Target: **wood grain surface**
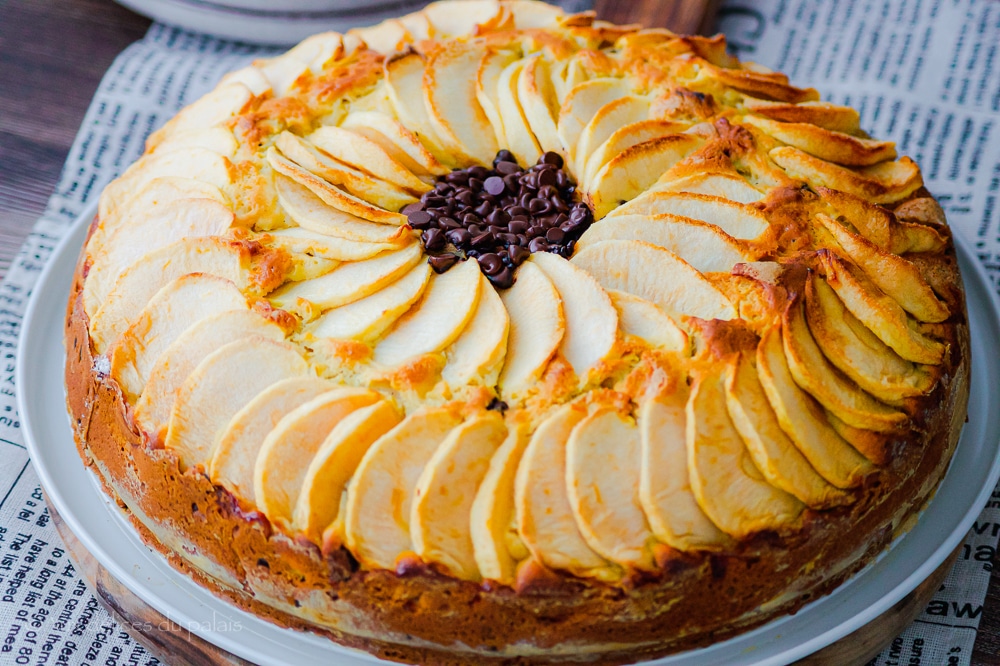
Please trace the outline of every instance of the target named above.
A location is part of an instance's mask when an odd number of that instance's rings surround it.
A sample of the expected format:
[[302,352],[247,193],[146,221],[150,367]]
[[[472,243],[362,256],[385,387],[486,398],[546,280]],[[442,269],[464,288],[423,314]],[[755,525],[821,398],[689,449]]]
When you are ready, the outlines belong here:
[[[64,161],[100,78],[119,52],[144,34],[150,22],[108,0],[0,0],[0,276],[6,273],[12,259],[52,193]],[[651,26],[666,26],[678,32],[711,32],[716,0],[595,0],[600,17],[620,23],[636,22]],[[1000,576],[994,568],[972,660],[974,666],[1000,666]],[[855,642],[864,641],[863,649],[842,657],[851,661],[808,662],[845,664],[877,650],[876,643],[888,641],[922,604],[920,600],[937,586],[932,578],[916,593],[888,613],[871,636],[849,638]],[[77,562],[90,568],[98,594],[120,618],[145,617],[146,609],[112,578],[95,569],[84,553]],[[235,662],[209,651],[182,652],[173,641],[198,646],[197,638],[181,633],[175,636],[139,637],[155,651],[172,655],[169,663],[231,664]],[[161,645],[149,642],[170,641]]]

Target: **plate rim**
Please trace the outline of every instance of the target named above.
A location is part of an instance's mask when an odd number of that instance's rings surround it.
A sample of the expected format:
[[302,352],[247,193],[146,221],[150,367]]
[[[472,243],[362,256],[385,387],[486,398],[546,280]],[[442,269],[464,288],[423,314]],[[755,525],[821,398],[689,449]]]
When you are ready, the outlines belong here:
[[[48,465],[34,422],[35,407],[28,402],[29,387],[42,383],[42,373],[28,372],[37,363],[30,353],[44,340],[42,333],[32,334],[49,310],[65,311],[65,300],[50,303],[43,297],[52,290],[66,297],[69,285],[52,284],[53,276],[66,269],[66,254],[74,267],[85,236],[85,229],[96,213],[97,205],[95,201],[85,208],[54,249],[31,291],[19,334],[15,374],[17,406],[26,447],[41,485],[66,524],[98,561],[133,593],[156,610],[214,644],[247,659],[260,658],[248,645],[190,621],[190,609],[179,608],[145,585],[100,544],[99,535],[90,534],[79,520],[73,507],[57,486]],[[984,432],[985,443],[992,446],[994,454],[983,484],[945,539],[903,579],[869,606],[852,615],[852,619],[815,634],[809,638],[751,663],[761,666],[784,663],[809,655],[849,634],[878,616],[911,591],[937,568],[964,538],[983,508],[1000,475],[1000,432]],[[646,663],[666,666],[713,653],[781,628],[793,618],[805,615],[826,604],[850,602],[848,589],[911,535],[916,526],[900,537],[871,564],[854,575],[833,592],[806,605],[795,615],[786,615],[721,643],[664,657]],[[1000,299],[985,269],[956,229],[952,228],[966,295],[971,338],[974,318],[969,307],[972,292],[986,298],[975,318],[984,317],[984,324],[1000,328]],[[348,648],[320,635],[280,627],[243,611],[227,600],[216,596],[173,568],[166,559],[138,540],[142,547],[182,581],[171,581],[182,586],[184,582],[195,586],[229,609],[293,636],[292,642],[321,640],[342,657],[353,657],[363,663],[386,663],[367,653]],[[973,415],[973,391],[977,377],[1000,371],[1000,358],[987,357],[987,363],[971,371],[969,418],[963,429],[963,441],[972,421],[987,419],[988,415]],[[138,534],[116,507],[107,507],[119,520],[119,529],[131,531],[124,536],[139,540]],[[928,507],[938,500],[958,454],[957,450],[935,496],[922,510],[917,525],[923,522]],[[71,432],[68,444],[73,450],[72,461],[93,477],[77,453]],[[107,506],[111,501],[96,487],[97,479],[92,477],[94,491]],[[69,428],[64,401],[57,407]],[[59,367],[65,367],[62,353],[58,358]]]

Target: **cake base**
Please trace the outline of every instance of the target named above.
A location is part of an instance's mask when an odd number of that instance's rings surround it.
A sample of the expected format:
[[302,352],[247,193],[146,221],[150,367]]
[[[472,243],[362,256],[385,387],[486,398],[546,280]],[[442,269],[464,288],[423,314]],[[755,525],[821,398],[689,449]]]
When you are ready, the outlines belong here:
[[[83,545],[61,518],[51,502],[47,502],[50,514],[69,555],[102,606],[119,621],[125,631],[154,656],[165,663],[188,665],[247,666],[249,662],[217,646],[169,620],[143,601],[110,573]],[[852,666],[864,664],[880,652],[923,611],[951,570],[961,548],[958,548],[925,580],[891,608],[868,624],[795,664],[815,666]]]

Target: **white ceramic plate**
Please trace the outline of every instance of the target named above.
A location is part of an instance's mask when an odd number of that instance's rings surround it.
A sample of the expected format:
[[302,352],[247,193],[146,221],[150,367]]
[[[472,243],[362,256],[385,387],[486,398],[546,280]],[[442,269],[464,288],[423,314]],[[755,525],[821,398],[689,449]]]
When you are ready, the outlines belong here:
[[267,0],[115,0],[130,9],[160,22],[237,41],[284,46],[295,44],[313,34],[330,30],[342,32],[355,27],[374,24],[382,20],[396,17],[424,6],[430,0],[292,0],[275,2]]
[[[239,610],[195,584],[144,545],[114,503],[107,499],[78,457],[66,413],[63,380],[63,319],[75,262],[94,210],[85,213],[60,244],[40,277],[25,316],[17,359],[18,405],[27,445],[44,489],[69,528],[104,567],[135,594],[172,621],[228,651],[263,666],[293,663],[301,666],[379,663],[374,657],[342,647],[322,637],[277,627]],[[982,267],[962,243],[957,246],[968,298],[974,363],[968,421],[947,476],[914,528],[873,564],[831,594],[809,604],[800,611],[720,644],[650,662],[663,666],[782,665],[812,653],[868,623],[905,596],[940,565],[965,536],[1000,477],[1000,411],[991,401],[991,391],[1000,385],[1000,362],[994,346],[1000,338],[1000,306]]]

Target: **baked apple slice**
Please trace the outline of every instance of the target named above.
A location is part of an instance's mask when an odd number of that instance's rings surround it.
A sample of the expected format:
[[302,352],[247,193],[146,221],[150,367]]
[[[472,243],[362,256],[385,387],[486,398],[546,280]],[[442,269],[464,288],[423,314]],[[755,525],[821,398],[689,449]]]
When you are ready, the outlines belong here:
[[591,181],[583,179],[585,175],[585,167],[588,161],[601,145],[605,142],[618,130],[629,125],[648,119],[650,106],[650,100],[634,95],[626,95],[611,101],[597,110],[580,133],[574,152],[576,157],[574,168],[580,182],[589,186]]
[[626,240],[605,240],[585,246],[574,255],[572,262],[589,273],[606,289],[612,289],[626,292],[654,303],[668,312],[708,319],[732,319],[737,316],[735,308],[729,299],[696,270],[676,255],[662,248],[642,241]]
[[502,4],[496,0],[472,0],[462,4],[460,10],[456,11],[455,4],[448,2],[432,2],[421,10],[426,17],[436,38],[442,38],[472,34],[476,32],[477,26],[488,24],[496,20],[501,12]]
[[611,407],[599,407],[575,426],[567,443],[566,456],[566,482],[569,501],[580,532],[590,547],[605,558],[626,568],[650,571],[655,568],[651,548],[653,537],[639,498],[641,470],[641,446],[639,430],[631,419],[626,419]]
[[514,486],[518,465],[529,440],[525,429],[515,426],[509,430],[507,437],[491,459],[489,467],[477,491],[471,510],[470,533],[473,544],[475,561],[482,578],[512,585],[514,581],[517,561],[525,556],[524,548],[516,534],[514,503]]
[[373,404],[359,408],[339,421],[325,438],[306,470],[294,507],[292,518],[292,529],[303,532],[314,544],[343,543],[344,533],[342,519],[338,520],[341,509],[341,498],[346,486],[364,455],[372,444],[401,420],[398,410],[388,401],[380,400]]
[[731,418],[757,468],[770,484],[792,495],[811,508],[823,509],[846,503],[850,499],[848,495],[830,484],[814,470],[807,460],[781,429],[776,416],[769,403],[752,362],[746,354],[740,353],[727,364],[725,381],[726,401]]
[[567,403],[551,412],[534,432],[521,460],[515,479],[515,506],[519,536],[537,561],[550,568],[568,571],[575,575],[610,580],[620,578],[620,572],[591,548],[580,533],[567,492],[566,479],[566,446],[574,427],[587,416],[585,406]]
[[498,84],[503,70],[517,59],[517,55],[509,50],[490,50],[486,51],[479,64],[476,74],[476,92],[477,100],[492,125],[498,145],[503,146],[507,145],[503,116],[500,111]]
[[687,128],[685,124],[667,120],[653,119],[645,119],[624,126],[617,129],[587,157],[580,176],[580,182],[590,183],[603,166],[620,153],[638,144],[662,137],[681,132]]
[[165,177],[180,177],[193,179],[224,190],[235,181],[235,175],[232,163],[225,157],[204,148],[183,148],[176,150],[167,150],[146,155],[133,164],[120,178],[110,183],[101,194],[98,214],[101,219],[107,219],[136,192],[140,191],[154,179]]
[[729,537],[710,520],[698,504],[691,487],[686,442],[686,392],[677,392],[644,401],[640,404],[637,421],[640,432],[641,452],[640,475],[638,487],[639,498],[652,532],[658,540],[681,551],[704,550],[717,550],[731,543]]
[[315,233],[359,243],[390,245],[398,245],[403,243],[410,237],[406,227],[374,223],[326,204],[309,189],[295,181],[280,175],[275,175],[275,185],[279,202],[289,218],[300,227]]
[[821,278],[815,276],[806,284],[806,317],[812,335],[828,360],[866,391],[884,402],[897,403],[907,398],[924,394],[933,387],[934,377],[925,369],[902,358],[848,311],[831,287]]
[[467,580],[477,580],[481,577],[476,563],[470,528],[470,516],[477,490],[489,467],[491,458],[507,436],[507,430],[502,416],[496,411],[488,411],[471,417],[449,433],[428,462],[416,484],[411,505],[410,532],[415,552],[425,561],[440,565],[452,575]]
[[150,372],[160,356],[182,333],[202,319],[222,311],[248,309],[247,300],[231,281],[210,275],[190,274],[179,278],[164,286],[150,301],[132,325],[111,346],[108,353],[111,363],[111,375],[118,383],[123,393],[130,401],[134,401],[142,391]]
[[518,98],[528,124],[542,151],[560,151],[562,147],[555,120],[559,105],[551,78],[550,65],[540,54],[525,59],[516,83]]
[[810,396],[797,386],[788,367],[783,348],[781,330],[777,327],[773,327],[764,333],[757,350],[757,366],[759,378],[769,402],[777,417],[779,425],[818,473],[834,486],[843,489],[857,488],[874,469],[871,464],[832,429],[825,417],[822,409]]
[[371,242],[351,240],[314,231],[300,226],[267,232],[273,245],[294,254],[307,255],[338,262],[352,262],[371,258],[380,253],[399,248],[407,242],[404,236],[403,242]]
[[254,469],[259,452],[267,436],[288,413],[306,403],[338,387],[334,384],[318,377],[300,376],[276,382],[259,393],[234,416],[220,437],[207,467],[208,474],[214,483],[224,486],[235,495],[252,505],[256,503],[254,488]]
[[594,212],[595,219],[599,220],[623,202],[627,202],[645,191],[659,179],[662,174],[701,145],[703,141],[702,137],[686,134],[672,134],[641,143],[627,149],[605,164],[586,187],[585,195]]
[[608,294],[593,277],[567,260],[555,254],[541,252],[532,254],[531,261],[549,278],[559,295],[565,319],[565,329],[559,348],[563,356],[572,366],[581,386],[585,385],[603,361],[612,356],[617,342],[618,315]]
[[821,213],[815,216],[825,230],[832,235],[854,263],[862,270],[875,285],[892,298],[907,312],[919,321],[936,323],[944,321],[950,317],[949,309],[937,296],[922,276],[919,268],[912,262],[883,250],[862,237],[849,231],[842,224]]
[[397,161],[379,144],[359,134],[334,126],[322,126],[310,134],[306,139],[312,144],[328,155],[360,171],[366,172],[376,178],[413,193],[420,194],[431,189],[431,185],[419,179],[408,169]]
[[442,141],[442,147],[453,154],[455,159],[463,164],[489,164],[498,151],[496,137],[489,119],[477,100],[476,89],[477,71],[485,51],[481,44],[473,42],[450,42],[431,52],[428,58],[423,76],[423,97],[431,124]]
[[179,335],[159,356],[148,374],[148,378],[135,404],[133,414],[137,423],[155,439],[162,439],[169,421],[170,413],[178,391],[186,379],[207,356],[227,344],[245,337],[258,336],[278,341],[283,340],[285,336],[284,331],[276,324],[247,309],[221,311],[202,319]]
[[362,261],[344,263],[325,275],[315,278],[285,285],[268,296],[275,306],[286,309],[293,308],[301,298],[323,310],[352,303],[372,294],[395,282],[410,271],[422,260],[422,248],[415,243],[401,249],[383,253]]
[[833,104],[829,102],[809,101],[797,104],[759,99],[745,94],[742,101],[745,107],[757,114],[777,121],[809,123],[834,131],[855,134],[860,130],[860,119],[858,111],[850,107]]
[[272,522],[290,527],[295,506],[311,463],[327,437],[341,421],[357,410],[382,400],[377,393],[361,388],[335,388],[301,405],[285,415],[267,435],[259,451],[254,468],[254,489],[257,505]]
[[[373,210],[380,211],[373,214],[379,216],[374,221],[386,223],[383,213],[397,210],[417,200],[415,196],[389,183],[373,177],[326,155],[310,142],[285,130],[275,138],[274,145],[285,159],[321,180],[313,181],[300,177],[296,179],[306,185],[314,183],[322,188],[332,205],[337,205],[349,213],[370,219]],[[296,177],[286,172],[286,176]]]
[[434,275],[418,302],[401,317],[375,347],[373,357],[374,363],[387,368],[394,368],[417,356],[441,351],[457,338],[475,314],[482,289],[488,287],[477,263],[473,260],[466,260],[442,275]]
[[[339,188],[279,152],[278,148],[272,146],[266,153],[268,162],[274,171],[293,180],[307,188],[327,205],[360,218],[373,222],[400,227],[406,224],[406,217],[381,206],[376,205],[345,190]],[[379,193],[373,193],[371,198],[377,198],[392,210],[397,210],[403,206],[417,200],[411,196],[390,194],[386,189]],[[399,203],[398,207],[393,208],[393,203]]]
[[499,114],[503,118],[506,147],[516,158],[521,165],[535,164],[542,153],[539,143],[531,129],[518,95],[518,82],[522,71],[526,64],[525,60],[519,59],[506,66],[501,72],[497,82],[497,102]]
[[83,298],[85,311],[92,316],[104,301],[116,281],[127,268],[149,253],[185,238],[222,236],[234,223],[234,213],[225,205],[213,199],[198,198],[194,199],[181,199],[153,207],[145,215],[130,217],[127,224],[119,225],[99,251],[90,252],[90,266],[84,286]]
[[608,221],[618,216],[639,215],[647,216],[665,214],[697,220],[715,225],[723,231],[736,239],[751,240],[758,238],[770,227],[765,214],[753,208],[721,197],[687,192],[678,192],[653,189],[609,213],[607,217]]
[[804,505],[791,495],[767,482],[756,467],[726,409],[726,398],[721,373],[709,372],[696,379],[687,406],[687,431],[686,438],[691,486],[697,501],[708,517],[724,532],[737,539],[742,539],[761,531],[787,531],[797,527]]
[[510,323],[505,364],[498,380],[498,385],[503,394],[514,396],[530,390],[541,376],[560,344],[566,329],[566,321],[560,297],[551,280],[532,262],[526,262],[519,267],[515,284],[500,295],[510,318]]
[[378,144],[394,159],[417,176],[437,176],[447,174],[449,170],[439,162],[414,133],[397,120],[386,114],[376,111],[352,111],[341,123],[341,127],[361,135]]
[[884,204],[900,201],[911,195],[924,184],[918,167],[909,157],[903,157],[895,161],[886,161],[870,166],[851,169],[823,160],[791,146],[784,146],[770,150],[769,157],[793,178],[805,181],[814,187],[821,186],[854,194],[875,203]]
[[191,178],[175,176],[164,176],[152,179],[136,192],[126,197],[117,208],[99,217],[98,224],[87,241],[86,247],[88,256],[95,256],[100,253],[110,237],[121,227],[133,224],[141,224],[142,219],[150,215],[158,215],[161,208],[178,201],[190,199],[206,199],[228,206],[228,199],[219,188],[214,185]]
[[494,386],[505,358],[510,327],[508,314],[498,293],[482,279],[480,298],[474,315],[460,335],[453,341],[445,351],[447,362],[442,372],[442,378],[453,391],[463,386],[474,383],[485,386]]
[[759,201],[765,197],[765,193],[755,188],[744,178],[736,173],[725,171],[716,171],[706,170],[706,171],[676,178],[661,178],[655,186],[646,191],[648,195],[654,192],[669,192],[699,194],[711,196],[742,204],[747,204]]
[[644,215],[635,214],[609,217],[590,227],[577,242],[577,248],[583,248],[590,244],[606,240],[632,240],[643,241],[670,251],[701,272],[730,272],[735,264],[754,261],[756,256],[749,246],[738,241],[715,225],[669,214]]
[[400,423],[373,443],[362,459],[348,488],[345,518],[345,538],[348,548],[364,566],[394,570],[398,556],[413,549],[410,533],[410,513],[416,484],[427,463],[451,431],[462,423],[461,415],[449,407],[423,407],[411,413]]
[[431,267],[425,263],[419,263],[396,281],[364,298],[329,310],[305,327],[303,332],[313,337],[346,340],[354,340],[371,343],[377,339],[420,298],[431,278]]
[[740,122],[756,127],[781,142],[799,149],[813,156],[839,165],[860,167],[873,165],[888,160],[894,160],[897,156],[894,143],[886,141],[867,139],[801,122],[781,122],[747,114]]
[[309,366],[296,349],[290,345],[267,338],[251,336],[227,344],[207,356],[187,378],[178,391],[171,413],[164,446],[177,453],[181,470],[198,464],[207,465],[211,458],[218,440],[236,413],[265,388],[287,378],[309,375]]
[[881,340],[903,358],[912,362],[935,365],[941,363],[946,350],[945,344],[922,333],[909,319],[900,305],[870,281],[865,275],[832,252],[824,251],[819,254],[826,274],[826,281],[833,289],[848,310]]
[[206,237],[181,240],[145,255],[122,273],[104,301],[90,319],[90,335],[97,353],[101,354],[134,322],[150,300],[164,286],[179,277],[193,273],[212,275],[232,281],[241,292],[247,282],[250,257],[245,248],[218,238]]
[[661,308],[649,301],[625,292],[610,289],[608,293],[619,315],[618,321],[620,330],[623,335],[637,337],[653,347],[676,351],[682,351],[688,349],[688,335]]
[[[577,160],[577,148],[583,131],[601,108],[625,96],[628,92],[627,82],[623,79],[611,78],[598,78],[580,83],[571,88],[563,101],[558,114],[557,129],[564,150],[569,156],[568,164],[573,165]],[[578,178],[582,175],[577,173]]]
[[438,135],[430,118],[427,106],[423,103],[425,64],[423,57],[415,52],[409,52],[395,57],[387,58],[384,65],[384,78],[390,101],[396,116],[403,126],[413,132],[424,146],[439,162],[447,167],[455,167],[462,166],[443,147],[443,141]]
[[803,298],[795,298],[786,308],[783,316],[782,337],[785,354],[793,379],[827,409],[851,426],[883,432],[893,432],[902,430],[909,420],[906,414],[882,403],[873,398],[839,373],[826,358],[813,339],[805,319]]

